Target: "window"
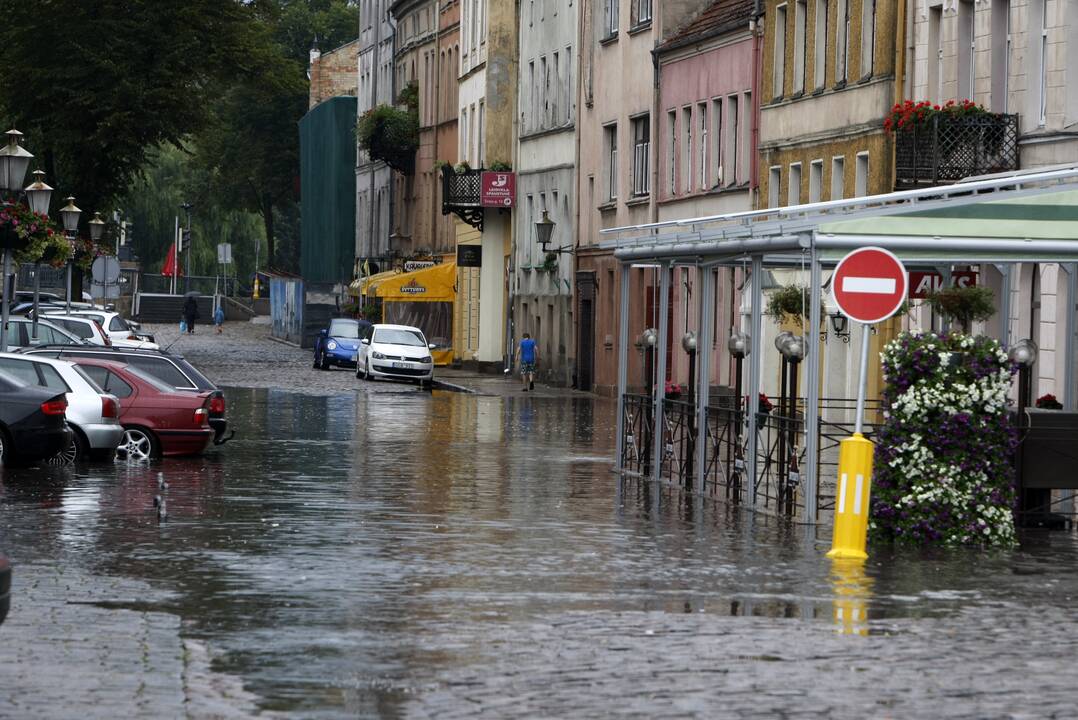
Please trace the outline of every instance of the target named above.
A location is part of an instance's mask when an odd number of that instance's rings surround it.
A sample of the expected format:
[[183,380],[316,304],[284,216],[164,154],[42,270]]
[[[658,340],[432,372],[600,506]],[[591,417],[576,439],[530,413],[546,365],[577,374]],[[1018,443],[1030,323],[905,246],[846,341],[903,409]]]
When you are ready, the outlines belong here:
[[863,197],[868,195],[869,155],[867,152],[857,153],[856,159],[855,174],[855,197]]
[[41,374],[44,386],[59,392],[71,392],[71,389],[58,373],[52,366],[43,363],[38,365],[38,369]]
[[480,100],[478,107],[478,117],[476,151],[475,158],[478,167],[483,167],[485,163],[485,101]]
[[800,204],[800,194],[802,175],[802,163],[792,163],[790,169],[788,183],[788,205],[796,205]]
[[603,29],[605,38],[612,38],[618,34],[619,24],[618,12],[620,0],[604,0],[604,18]]
[[617,125],[613,124],[604,127],[604,137],[607,159],[607,169],[608,199],[612,201],[617,199],[617,156],[618,152],[617,141]]
[[775,25],[774,35],[775,39],[773,63],[773,90],[772,95],[776,100],[782,98],[784,94],[785,76],[784,77],[786,29],[786,15],[787,7],[784,3],[776,8]]
[[836,51],[835,72],[836,84],[845,83],[848,77],[848,47],[850,22],[848,0],[838,0],[838,4],[835,45]]
[[697,113],[699,121],[698,147],[699,167],[698,173],[699,179],[699,186],[701,190],[708,190],[708,169],[709,133],[707,109],[706,103],[700,103],[697,108]]
[[726,102],[728,115],[726,124],[727,128],[727,136],[725,146],[725,152],[727,185],[736,185],[739,180],[739,162],[740,154],[738,146],[739,142],[739,116],[738,99],[737,95],[728,97]]
[[928,27],[928,98],[937,101],[942,99],[943,77],[943,38],[941,33],[942,13],[942,8],[938,6],[929,8]]
[[820,202],[822,197],[823,167],[823,160],[819,159],[812,161],[810,165],[809,192],[808,202],[813,203]]
[[779,207],[780,203],[781,177],[781,167],[777,166],[772,166],[769,171],[768,196],[768,208],[774,208]]
[[557,52],[553,52],[553,81],[555,92],[549,93],[550,84],[549,80],[546,87],[551,99],[550,102],[550,116],[551,120],[550,124],[553,126],[559,124],[559,115],[558,104],[560,93],[560,54]]
[[863,0],[862,4],[861,27],[861,48],[860,71],[861,77],[868,77],[873,73],[874,65],[874,51],[876,24],[876,0]]
[[669,195],[673,196],[677,194],[677,162],[676,162],[678,146],[677,123],[677,115],[676,111],[668,111],[667,118],[669,144],[668,145],[668,187]]
[[9,374],[27,384],[33,386],[37,386],[41,384],[40,378],[35,370],[34,365],[31,361],[24,361],[6,358],[0,358],[0,370]]
[[974,3],[970,0],[962,0],[958,3],[957,70],[957,87],[956,94],[961,98],[974,99],[975,91],[975,38]]
[[824,88],[825,82],[827,15],[828,0],[816,0],[814,22],[814,88],[819,89]]
[[170,362],[166,359],[149,356],[133,356],[128,356],[130,364],[142,370],[172,387],[181,388],[191,388],[195,385]]
[[633,142],[633,195],[637,197],[649,195],[650,189],[650,118],[647,114],[632,120]]
[[692,191],[694,187],[694,165],[693,142],[693,130],[692,107],[685,107],[682,112],[682,127],[684,138],[684,151],[682,155],[683,160],[682,164],[684,177],[683,190],[687,193]]
[[993,0],[991,12],[991,75],[992,79],[991,94],[991,107],[996,112],[1006,112],[1008,107],[1008,78],[1010,67],[1011,33],[1010,22],[1010,0]]
[[652,21],[652,0],[632,0],[633,22],[634,26],[641,26]]
[[793,74],[793,93],[798,94],[803,93],[805,88],[806,56],[806,46],[807,0],[796,0],[795,11]]
[[723,101],[719,99],[712,100],[711,115],[711,147],[712,163],[715,169],[713,185],[716,187],[722,186],[723,182],[722,136],[723,124],[722,115],[723,105]]
[[839,200],[845,198],[845,181],[844,156],[837,156],[832,158],[831,177],[831,189],[830,200]]

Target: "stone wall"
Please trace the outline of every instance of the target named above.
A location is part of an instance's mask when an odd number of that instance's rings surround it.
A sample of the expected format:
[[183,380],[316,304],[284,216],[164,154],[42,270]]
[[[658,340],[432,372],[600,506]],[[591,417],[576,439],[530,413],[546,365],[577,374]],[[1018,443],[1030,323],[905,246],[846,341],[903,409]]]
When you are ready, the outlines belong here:
[[309,109],[329,98],[340,96],[356,96],[358,91],[358,65],[359,41],[354,41],[322,55],[311,55],[310,69]]

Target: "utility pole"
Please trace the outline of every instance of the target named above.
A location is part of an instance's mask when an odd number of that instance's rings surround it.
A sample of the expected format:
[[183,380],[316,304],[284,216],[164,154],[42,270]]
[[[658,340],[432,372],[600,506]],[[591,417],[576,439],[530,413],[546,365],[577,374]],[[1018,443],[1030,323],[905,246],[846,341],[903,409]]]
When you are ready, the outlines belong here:
[[184,242],[186,254],[185,293],[190,291],[191,263],[191,210],[194,205],[188,202],[184,202],[180,207],[186,212],[186,230],[184,234]]

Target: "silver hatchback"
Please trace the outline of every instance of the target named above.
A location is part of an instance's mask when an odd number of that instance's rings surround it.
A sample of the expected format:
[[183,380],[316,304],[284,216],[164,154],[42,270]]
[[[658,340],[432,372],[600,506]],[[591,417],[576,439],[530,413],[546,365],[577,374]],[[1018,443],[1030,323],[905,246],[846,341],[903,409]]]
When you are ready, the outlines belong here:
[[68,405],[66,415],[68,424],[73,430],[73,441],[64,456],[56,459],[66,461],[89,459],[112,459],[123,436],[123,429],[119,422],[120,406],[116,396],[105,392],[80,368],[71,362],[34,355],[0,353],[0,370],[18,378],[29,384],[55,389],[66,394]]

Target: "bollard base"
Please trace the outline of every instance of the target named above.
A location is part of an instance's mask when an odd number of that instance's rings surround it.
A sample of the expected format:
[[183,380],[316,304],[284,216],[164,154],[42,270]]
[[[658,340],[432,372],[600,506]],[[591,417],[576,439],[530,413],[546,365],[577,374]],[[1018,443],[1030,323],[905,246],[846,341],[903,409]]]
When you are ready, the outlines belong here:
[[870,489],[873,464],[874,444],[858,433],[841,441],[839,455],[838,480],[832,549],[827,556],[831,558],[862,559],[868,558],[865,551],[868,521]]

